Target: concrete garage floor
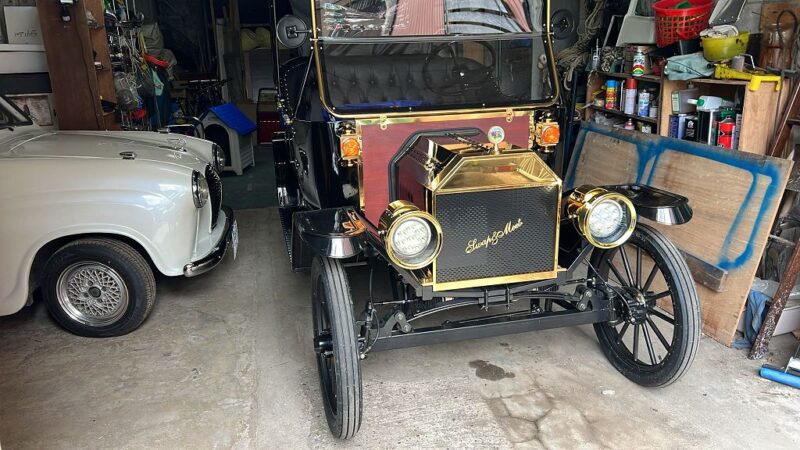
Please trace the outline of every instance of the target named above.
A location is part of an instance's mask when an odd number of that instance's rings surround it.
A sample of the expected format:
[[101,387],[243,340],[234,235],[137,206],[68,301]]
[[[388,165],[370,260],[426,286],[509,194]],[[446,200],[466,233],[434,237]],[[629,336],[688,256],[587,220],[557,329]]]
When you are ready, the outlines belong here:
[[[40,304],[0,322],[0,441],[4,449],[95,448],[291,448],[326,447],[334,444],[324,423],[311,344],[308,275],[290,272],[275,209],[239,211],[242,246],[239,260],[228,260],[212,274],[196,279],[160,279],[158,301],[149,320],[136,333],[120,338],[96,340],[75,337],[55,327]],[[604,360],[590,326],[372,354],[363,364],[365,410],[362,430],[354,441],[336,446],[370,448],[452,448],[475,447],[506,448],[800,448],[800,391],[758,378],[759,363],[747,360],[743,352],[728,349],[705,337],[691,372],[675,386],[653,391],[629,383]],[[774,339],[769,361],[783,364],[797,343],[790,335]]]

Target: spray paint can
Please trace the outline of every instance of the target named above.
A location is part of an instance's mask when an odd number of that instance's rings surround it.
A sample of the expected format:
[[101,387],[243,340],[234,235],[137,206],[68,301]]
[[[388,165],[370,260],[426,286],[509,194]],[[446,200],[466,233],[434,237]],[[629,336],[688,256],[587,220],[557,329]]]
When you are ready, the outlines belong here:
[[626,81],[625,86],[625,96],[624,113],[633,115],[636,109],[637,95],[637,80],[631,78]]
[[625,124],[624,127],[624,129],[629,130],[635,130],[635,126],[632,120],[632,119],[629,118]]
[[619,83],[614,80],[607,80],[606,85],[606,96],[605,109],[614,110],[616,109],[617,97],[619,87]]
[[736,127],[736,121],[731,117],[729,117],[718,123],[718,129],[717,146],[729,149],[733,149],[733,140]]
[[638,115],[641,117],[649,117],[650,97],[650,93],[643,89],[639,91],[638,98],[638,106],[637,104]]
[[633,63],[632,76],[640,76],[645,74],[645,69],[646,69],[645,65],[646,61],[645,60],[645,54],[638,47],[633,56]]

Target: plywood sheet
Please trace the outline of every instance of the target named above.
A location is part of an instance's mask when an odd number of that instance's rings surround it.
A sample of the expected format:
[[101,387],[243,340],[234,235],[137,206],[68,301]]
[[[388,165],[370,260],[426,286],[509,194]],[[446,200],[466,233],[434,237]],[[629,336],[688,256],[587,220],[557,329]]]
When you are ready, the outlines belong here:
[[585,184],[643,183],[688,197],[694,210],[694,220],[682,226],[656,226],[682,249],[711,264],[729,272],[722,292],[716,292],[698,284],[705,332],[725,345],[731,345],[747,296],[781,199],[791,166],[790,161],[742,152],[733,152],[689,142],[604,127],[585,123],[580,133],[565,184],[569,188]]

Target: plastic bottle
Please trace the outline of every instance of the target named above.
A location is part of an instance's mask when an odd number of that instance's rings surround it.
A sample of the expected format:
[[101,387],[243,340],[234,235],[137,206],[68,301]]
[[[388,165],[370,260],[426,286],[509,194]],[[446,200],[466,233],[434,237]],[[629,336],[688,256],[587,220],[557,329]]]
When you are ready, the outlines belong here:
[[637,81],[632,78],[626,81],[625,88],[625,95],[624,114],[634,114],[636,109],[637,95]]
[[688,99],[687,102],[691,104],[696,105],[696,109],[700,111],[705,111],[718,110],[722,108],[729,108],[734,106],[733,102],[714,96],[702,96],[697,99]]

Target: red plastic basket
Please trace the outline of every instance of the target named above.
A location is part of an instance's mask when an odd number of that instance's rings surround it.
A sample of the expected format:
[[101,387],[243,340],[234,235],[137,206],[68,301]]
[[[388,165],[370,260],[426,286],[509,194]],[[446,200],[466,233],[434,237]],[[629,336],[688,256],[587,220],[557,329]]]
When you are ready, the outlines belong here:
[[[680,40],[691,39],[698,37],[700,32],[707,28],[709,20],[713,7],[713,0],[663,0],[654,4],[657,47],[663,47]],[[682,9],[675,9],[676,5],[687,2],[692,6]]]

